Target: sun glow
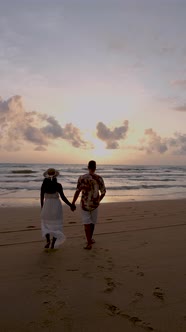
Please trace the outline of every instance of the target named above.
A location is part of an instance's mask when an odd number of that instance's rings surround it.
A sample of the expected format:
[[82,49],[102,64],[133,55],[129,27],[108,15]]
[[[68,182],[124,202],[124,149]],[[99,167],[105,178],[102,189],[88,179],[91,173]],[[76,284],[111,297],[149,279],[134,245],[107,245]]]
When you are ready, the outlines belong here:
[[112,150],[106,149],[105,144],[105,143],[95,138],[91,141],[93,141],[94,148],[92,150],[92,154],[93,158],[99,160],[99,162],[105,162],[103,161],[112,155]]

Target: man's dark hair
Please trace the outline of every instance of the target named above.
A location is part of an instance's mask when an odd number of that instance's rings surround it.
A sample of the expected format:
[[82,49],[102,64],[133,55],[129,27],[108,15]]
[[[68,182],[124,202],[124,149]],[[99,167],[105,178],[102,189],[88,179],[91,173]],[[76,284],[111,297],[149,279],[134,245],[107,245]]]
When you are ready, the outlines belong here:
[[94,160],[90,160],[92,161],[89,161],[88,165],[88,169],[95,170],[96,170],[96,162]]

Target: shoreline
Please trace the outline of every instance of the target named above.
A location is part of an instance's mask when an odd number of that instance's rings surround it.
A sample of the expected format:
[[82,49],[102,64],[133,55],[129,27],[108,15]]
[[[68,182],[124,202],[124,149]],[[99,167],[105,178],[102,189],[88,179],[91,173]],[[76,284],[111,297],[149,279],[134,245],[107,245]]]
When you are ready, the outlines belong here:
[[[123,203],[138,202],[159,201],[167,201],[178,200],[182,200],[186,199],[186,197],[182,194],[178,195],[172,194],[163,195],[165,194],[162,194],[158,195],[150,195],[128,196],[130,195],[124,196],[110,196],[106,195],[103,200],[102,203]],[[0,208],[10,207],[35,207],[40,206],[40,198],[29,197],[4,197],[0,196]],[[72,201],[73,197],[74,196],[67,196],[68,200]],[[76,203],[76,204],[80,204],[80,197],[79,197]]]

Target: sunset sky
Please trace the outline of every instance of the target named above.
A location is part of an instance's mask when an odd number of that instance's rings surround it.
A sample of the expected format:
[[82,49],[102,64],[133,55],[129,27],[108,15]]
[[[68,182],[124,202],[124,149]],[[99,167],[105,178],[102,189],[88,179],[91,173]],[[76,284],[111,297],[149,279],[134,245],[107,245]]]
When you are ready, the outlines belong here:
[[0,151],[0,162],[67,163],[85,163],[94,158],[98,163],[121,164],[186,164],[186,0],[36,0],[0,0]]

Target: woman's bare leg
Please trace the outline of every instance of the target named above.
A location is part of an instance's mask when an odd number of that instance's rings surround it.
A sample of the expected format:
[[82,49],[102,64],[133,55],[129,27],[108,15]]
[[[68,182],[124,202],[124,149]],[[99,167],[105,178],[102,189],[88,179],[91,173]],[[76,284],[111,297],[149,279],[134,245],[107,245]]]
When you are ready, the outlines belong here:
[[47,245],[46,243],[45,248],[49,248],[50,246],[50,234],[46,234]]
[[56,243],[57,238],[53,237],[51,247],[51,249],[54,249],[55,241]]

